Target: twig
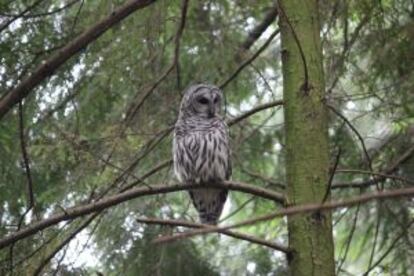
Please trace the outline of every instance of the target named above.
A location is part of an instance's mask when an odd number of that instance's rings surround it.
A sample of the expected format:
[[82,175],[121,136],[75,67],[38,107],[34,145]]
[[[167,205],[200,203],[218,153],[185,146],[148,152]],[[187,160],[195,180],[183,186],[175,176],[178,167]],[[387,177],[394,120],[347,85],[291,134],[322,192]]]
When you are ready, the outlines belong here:
[[381,224],[381,214],[380,210],[382,206],[381,202],[378,202],[379,206],[376,209],[377,214],[376,219],[375,230],[373,243],[372,247],[368,264],[368,269],[370,268],[374,259],[375,252],[378,240],[380,224]]
[[328,182],[328,186],[322,201],[322,203],[326,202],[327,198],[328,199],[331,189],[333,180],[337,167],[338,166],[341,153],[341,149],[340,147],[336,156],[334,165],[332,169],[331,170],[330,176]]
[[408,183],[409,184],[414,184],[414,180],[413,180],[403,177],[396,175],[391,175],[386,173],[378,172],[374,172],[362,170],[354,169],[339,169],[335,172],[338,173],[348,173],[363,174],[370,175],[379,176],[383,179],[385,179],[385,178],[397,180]]
[[309,83],[308,68],[306,59],[302,46],[294,28],[293,27],[283,8],[281,1],[277,1],[278,4],[277,7],[279,11],[281,18],[284,17],[286,22],[290,29],[294,39],[298,47],[303,66],[304,74],[304,82],[302,86],[303,89],[306,93],[310,91]]
[[375,263],[372,264],[363,275],[364,276],[368,276],[371,271],[383,261],[394,248],[398,241],[407,234],[407,229],[410,229],[410,227],[414,222],[414,220],[412,220],[392,242],[390,246],[388,248]]
[[59,251],[64,247],[74,238],[84,229],[101,213],[96,213],[92,215],[78,227],[68,236],[63,240],[59,243],[59,245],[44,258],[43,258],[41,262],[33,273],[33,275],[40,275],[43,269]]
[[[350,230],[349,234],[347,238],[344,255],[343,256],[339,261],[339,265],[338,265],[336,274],[338,274],[346,260],[350,247],[351,242],[356,229],[356,226],[358,218],[361,205],[362,204],[357,204],[355,215],[352,222],[352,226]],[[341,254],[342,252],[343,246],[341,249]]]
[[1,26],[0,27],[0,33],[5,30],[8,26],[14,22],[14,21],[23,16],[28,12],[33,9],[44,1],[46,0],[39,0],[37,1],[18,14],[13,17],[13,18],[6,22]]
[[258,50],[258,51],[240,65],[235,71],[232,75],[225,80],[219,85],[220,89],[224,89],[231,81],[235,79],[242,70],[256,59],[270,44],[271,42],[278,33],[279,35],[280,30],[278,29],[272,33],[266,41]]
[[326,106],[331,110],[347,124],[350,129],[354,132],[361,144],[366,160],[368,164],[368,169],[369,167],[370,171],[373,171],[372,166],[372,162],[367,149],[365,145],[365,143],[360,133],[359,132],[348,119],[337,110],[331,105],[327,103],[326,102]]
[[275,101],[259,105],[244,113],[239,116],[229,120],[227,122],[228,125],[231,126],[238,123],[239,122],[252,115],[260,111],[270,108],[278,106],[283,105],[283,100],[277,100]]
[[[254,237],[253,236],[227,230],[222,230],[224,231],[219,231],[219,233],[232,237],[250,242],[257,244],[263,245],[268,247],[282,252],[286,254],[290,253],[289,247]],[[207,228],[207,229],[211,227],[211,225],[202,224],[185,221],[179,220],[167,220],[152,218],[139,218],[135,220],[140,223],[151,224],[163,225],[172,226],[181,226],[191,228],[197,228],[202,229]]]
[[132,188],[138,184],[143,182],[144,180],[145,179],[157,172],[172,165],[172,160],[170,159],[168,160],[166,160],[157,165],[135,181],[124,187],[120,190],[120,192],[124,192]]
[[240,52],[248,50],[260,37],[275,20],[277,17],[278,13],[276,5],[270,7],[268,11],[264,17],[264,19],[249,32],[247,37],[240,47],[241,50],[237,56],[241,56]]
[[19,124],[20,142],[23,159],[27,178],[28,192],[28,196],[29,200],[28,205],[28,210],[35,207],[35,203],[33,189],[33,183],[31,174],[29,158],[27,153],[25,140],[24,129],[24,123],[23,106],[21,101],[18,105],[19,109]]
[[186,238],[192,237],[197,235],[210,233],[240,227],[270,220],[278,217],[289,216],[301,213],[307,213],[311,212],[329,210],[342,207],[348,207],[378,199],[378,200],[382,199],[406,197],[414,197],[414,187],[410,188],[405,188],[387,191],[366,194],[342,201],[333,201],[322,204],[314,204],[300,205],[293,207],[283,209],[280,211],[263,216],[227,226],[222,227],[214,226],[208,229],[202,229],[189,232],[170,237],[164,237],[156,240],[157,243],[171,242]]
[[[399,180],[408,183],[412,183],[412,181],[408,179],[397,176],[391,175],[390,174],[397,170],[399,166],[409,159],[414,153],[414,145],[413,145],[394,161],[385,169],[380,173],[370,172],[371,175],[373,173],[379,175],[375,179],[371,179],[367,181],[358,182],[350,183],[337,183],[332,185],[332,189],[343,188],[362,188],[370,186],[375,184],[388,178]],[[341,170],[336,171],[341,173]]]

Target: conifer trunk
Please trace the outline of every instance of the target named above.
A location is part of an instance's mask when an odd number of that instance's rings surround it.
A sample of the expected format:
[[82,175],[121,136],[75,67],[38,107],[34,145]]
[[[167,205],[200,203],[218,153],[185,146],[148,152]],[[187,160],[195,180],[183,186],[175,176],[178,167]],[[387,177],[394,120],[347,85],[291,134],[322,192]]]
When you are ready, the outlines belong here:
[[[325,89],[321,47],[317,0],[285,0],[279,2],[280,27],[281,31],[285,122],[287,161],[286,169],[288,186],[287,192],[288,204],[293,205],[322,202],[328,186],[329,170],[327,111],[323,102]],[[289,265],[293,276],[307,276],[311,275],[324,276],[335,274],[334,252],[331,217],[331,212],[317,213],[288,217],[289,245],[294,252],[289,259]]]

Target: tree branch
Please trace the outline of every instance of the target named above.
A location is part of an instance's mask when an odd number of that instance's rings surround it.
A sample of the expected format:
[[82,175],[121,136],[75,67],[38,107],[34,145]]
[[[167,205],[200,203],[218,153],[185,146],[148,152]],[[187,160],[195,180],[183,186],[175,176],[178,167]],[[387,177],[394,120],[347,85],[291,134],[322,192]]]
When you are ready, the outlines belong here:
[[18,107],[19,105],[19,126],[20,142],[22,155],[25,169],[27,178],[28,192],[28,210],[29,210],[35,206],[35,203],[33,189],[33,183],[31,174],[29,158],[27,153],[26,146],[24,131],[24,123],[23,106],[22,102],[19,102]]
[[114,11],[108,16],[81,34],[70,42],[47,60],[39,65],[32,73],[23,80],[13,89],[7,93],[4,97],[0,99],[0,119],[15,105],[29,94],[39,84],[70,58],[87,46],[90,43],[100,37],[103,33],[129,15],[135,11],[143,8],[155,2],[157,0],[130,0],[124,5]]
[[256,59],[270,44],[271,42],[278,33],[279,35],[280,29],[276,29],[270,36],[263,45],[259,48],[257,52],[244,62],[236,69],[234,73],[219,85],[220,89],[224,89],[233,79],[235,79],[242,70]]
[[227,122],[228,125],[231,126],[238,123],[248,117],[260,111],[270,108],[278,106],[283,105],[283,100],[277,100],[271,102],[259,105],[244,113],[239,116],[229,120]]
[[[65,211],[52,215],[46,219],[39,221],[33,223],[19,231],[13,233],[0,240],[0,249],[1,249],[19,240],[32,235],[37,232],[60,222],[74,219],[75,218],[93,213],[135,198],[144,196],[168,193],[185,190],[205,188],[206,187],[198,184],[183,184],[166,185],[161,184],[134,188],[125,192],[110,196],[94,202],[66,209]],[[273,191],[250,185],[231,181],[227,181],[223,183],[215,183],[210,185],[209,187],[213,188],[227,189],[251,194],[275,201],[280,203],[284,203],[284,196]]]
[[408,183],[412,182],[411,180],[397,176],[392,175],[390,174],[397,170],[399,166],[412,156],[414,153],[414,146],[409,147],[402,155],[392,162],[392,164],[381,172],[377,173],[370,171],[370,174],[375,174],[379,175],[379,176],[369,180],[360,182],[352,183],[336,183],[332,185],[332,189],[343,188],[361,188],[370,186],[375,184],[388,178],[397,179],[401,181],[404,181]]
[[262,22],[261,22],[257,25],[249,32],[247,37],[240,47],[241,48],[239,53],[238,56],[240,56],[240,52],[242,52],[250,49],[250,48],[267,29],[270,25],[274,22],[278,15],[277,7],[276,6],[272,6],[268,11],[265,16]]
[[380,200],[392,198],[410,197],[410,198],[414,196],[414,186],[409,188],[405,188],[393,190],[370,193],[355,197],[347,200],[339,201],[333,201],[322,204],[312,204],[300,205],[283,209],[279,211],[263,216],[244,221],[234,224],[222,227],[218,226],[213,226],[207,229],[201,229],[188,232],[173,236],[166,236],[153,241],[156,243],[162,243],[176,241],[185,238],[193,237],[197,235],[211,233],[249,225],[274,219],[279,217],[290,216],[302,213],[306,213],[318,211],[323,211],[343,207],[349,207],[374,200]]
[[[219,231],[219,233],[232,237],[250,242],[268,247],[282,252],[289,255],[290,251],[289,248],[283,245],[277,244],[272,242],[257,238],[253,236],[227,230],[222,230],[224,231]],[[211,227],[211,225],[202,224],[196,223],[180,220],[167,220],[152,218],[139,218],[135,220],[140,223],[151,224],[163,225],[172,226],[181,226],[191,228],[197,228],[202,229]]]

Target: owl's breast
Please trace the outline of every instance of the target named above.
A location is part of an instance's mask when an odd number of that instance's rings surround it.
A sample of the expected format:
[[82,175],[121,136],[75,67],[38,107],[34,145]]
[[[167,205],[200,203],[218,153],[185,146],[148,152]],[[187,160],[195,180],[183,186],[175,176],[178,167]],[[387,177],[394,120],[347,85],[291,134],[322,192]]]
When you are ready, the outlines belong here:
[[229,156],[229,149],[227,132],[223,129],[219,128],[213,128],[206,131],[194,131],[183,136],[174,138],[174,166],[176,174],[181,181],[194,181],[198,183],[207,183],[214,180],[225,180],[229,178],[230,163]]

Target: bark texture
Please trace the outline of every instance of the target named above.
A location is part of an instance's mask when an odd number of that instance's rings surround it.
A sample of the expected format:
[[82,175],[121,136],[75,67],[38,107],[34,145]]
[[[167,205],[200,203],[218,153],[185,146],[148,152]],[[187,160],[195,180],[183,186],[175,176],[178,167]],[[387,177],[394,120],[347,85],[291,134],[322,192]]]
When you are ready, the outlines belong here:
[[[287,201],[289,206],[312,203],[321,203],[328,188],[329,166],[327,110],[324,104],[324,79],[317,0],[286,0],[279,2],[278,9],[280,20],[283,71],[285,124],[287,157]],[[334,275],[335,268],[331,216],[329,211],[320,212],[296,215],[288,218],[289,238],[289,245],[293,252],[289,259],[289,265],[293,276],[325,275]]]

